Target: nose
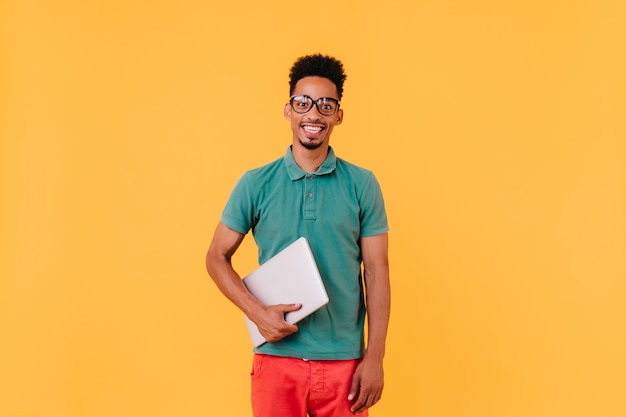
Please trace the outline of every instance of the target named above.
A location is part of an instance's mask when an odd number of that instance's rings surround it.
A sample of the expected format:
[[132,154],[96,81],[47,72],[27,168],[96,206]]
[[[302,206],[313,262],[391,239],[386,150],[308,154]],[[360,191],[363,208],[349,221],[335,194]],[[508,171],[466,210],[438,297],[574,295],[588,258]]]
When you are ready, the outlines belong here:
[[317,102],[314,102],[313,105],[309,111],[310,112],[312,112],[314,110],[316,115],[320,117],[324,117],[324,116],[319,110]]

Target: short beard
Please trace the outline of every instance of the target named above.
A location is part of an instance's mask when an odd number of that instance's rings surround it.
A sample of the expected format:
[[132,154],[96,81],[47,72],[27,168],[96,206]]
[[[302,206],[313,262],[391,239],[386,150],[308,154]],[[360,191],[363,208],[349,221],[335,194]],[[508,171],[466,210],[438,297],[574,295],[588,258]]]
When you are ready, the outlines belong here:
[[317,142],[318,143],[312,142],[305,143],[301,140],[299,140],[300,144],[305,148],[311,150],[313,150],[319,148],[323,143],[323,141]]

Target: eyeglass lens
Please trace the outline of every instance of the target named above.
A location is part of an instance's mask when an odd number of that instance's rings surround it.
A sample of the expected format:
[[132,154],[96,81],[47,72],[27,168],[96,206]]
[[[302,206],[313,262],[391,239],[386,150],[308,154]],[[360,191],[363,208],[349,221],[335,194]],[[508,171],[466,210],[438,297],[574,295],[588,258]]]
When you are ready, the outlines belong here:
[[338,107],[338,103],[335,99],[323,97],[314,102],[312,98],[304,95],[292,97],[292,108],[298,113],[305,113],[309,111],[315,103],[319,112],[324,115],[332,115],[336,112]]

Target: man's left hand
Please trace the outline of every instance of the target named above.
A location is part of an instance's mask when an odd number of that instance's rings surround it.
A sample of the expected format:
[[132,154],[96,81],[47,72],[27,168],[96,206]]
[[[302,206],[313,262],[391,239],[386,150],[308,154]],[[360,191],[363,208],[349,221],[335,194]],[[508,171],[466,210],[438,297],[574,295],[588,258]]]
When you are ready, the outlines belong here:
[[350,410],[356,414],[362,412],[371,407],[379,401],[381,397],[384,383],[384,377],[382,361],[372,358],[368,358],[367,353],[356,367],[352,380],[350,392],[348,399],[354,402]]

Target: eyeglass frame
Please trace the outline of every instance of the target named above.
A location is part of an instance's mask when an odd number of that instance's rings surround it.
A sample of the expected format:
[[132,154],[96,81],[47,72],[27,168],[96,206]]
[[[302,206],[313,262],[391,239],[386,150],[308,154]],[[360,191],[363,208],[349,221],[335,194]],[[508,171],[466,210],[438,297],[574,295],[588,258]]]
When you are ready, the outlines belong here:
[[[306,114],[312,109],[314,104],[319,114],[326,116],[332,116],[337,113],[340,108],[340,100],[330,97],[321,97],[316,100],[307,95],[299,94],[298,95],[294,95],[290,97],[290,101],[289,102],[291,107],[296,113],[301,114]],[[310,99],[312,104],[306,111],[302,112],[299,111],[293,106],[293,102],[296,97],[301,97]],[[318,104],[322,100],[329,100],[336,103],[336,107],[332,114],[326,114],[320,111]]]

